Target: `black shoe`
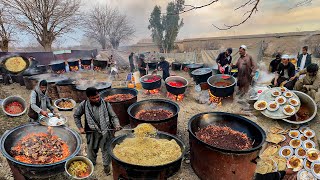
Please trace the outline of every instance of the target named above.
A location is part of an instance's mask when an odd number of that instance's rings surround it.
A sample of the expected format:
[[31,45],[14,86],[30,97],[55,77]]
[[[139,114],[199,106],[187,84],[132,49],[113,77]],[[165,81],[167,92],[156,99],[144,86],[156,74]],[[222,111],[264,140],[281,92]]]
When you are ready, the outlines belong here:
[[111,174],[110,170],[110,166],[108,165],[104,165],[104,171],[107,176]]

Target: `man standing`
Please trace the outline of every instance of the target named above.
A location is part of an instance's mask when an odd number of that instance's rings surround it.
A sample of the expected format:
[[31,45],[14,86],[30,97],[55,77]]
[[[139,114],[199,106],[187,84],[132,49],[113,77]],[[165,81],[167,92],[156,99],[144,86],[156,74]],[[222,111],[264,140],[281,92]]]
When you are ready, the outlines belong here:
[[[107,151],[107,146],[113,135],[109,129],[115,128],[115,130],[120,130],[120,126],[119,121],[110,104],[101,99],[97,89],[93,87],[86,88],[86,94],[88,99],[81,102],[76,110],[74,114],[74,120],[81,134],[86,134],[87,144],[87,157],[92,161],[95,166],[96,162],[96,158],[100,147],[101,148],[102,155],[105,174],[110,175],[110,157]],[[81,122],[81,116],[85,114],[84,129]]]
[[39,115],[39,114],[44,116],[47,117],[48,117],[48,113],[47,109],[49,109],[52,113],[56,112],[52,106],[49,98],[47,95],[47,87],[48,85],[46,80],[42,80],[39,84],[31,93],[30,102],[30,106],[29,110],[28,115],[30,119],[30,122],[38,121]]
[[278,67],[276,77],[272,80],[272,84],[276,87],[284,85],[282,86],[284,86],[288,89],[292,90],[297,79],[290,80],[291,78],[295,76],[295,66],[290,62],[289,61],[289,56],[287,55],[283,55],[282,58],[281,62]]
[[301,79],[299,79],[296,83],[294,87],[295,90],[304,92],[305,93],[306,93],[318,102],[320,97],[318,97],[316,96],[319,88],[320,88],[320,75],[318,72],[319,68],[317,64],[313,63],[311,63],[307,68],[302,70],[293,77],[292,76],[291,80],[298,78],[299,78],[300,75],[306,74],[306,76]]
[[249,54],[246,53],[247,48],[245,45],[241,45],[239,49],[240,58],[237,61],[235,65],[238,69],[238,76],[237,84],[239,87],[239,94],[242,95],[246,94],[248,91],[252,81],[253,76],[254,77],[256,70],[257,66],[256,63]]
[[269,72],[274,73],[277,71],[278,67],[281,62],[281,55],[279,54],[277,54],[275,59],[271,61],[270,65],[269,66]]
[[163,80],[165,81],[166,78],[170,76],[169,69],[170,65],[168,61],[167,62],[163,56],[161,56],[160,59],[160,63],[158,65],[158,70],[162,70],[163,71],[163,75],[162,76]]
[[308,46],[304,46],[302,49],[302,54],[298,54],[297,59],[298,57],[297,66],[297,67],[299,71],[304,69],[310,65],[311,63],[311,55],[307,53],[308,49]]
[[134,54],[132,51],[129,56],[129,60],[130,70],[131,74],[134,70],[134,65],[133,58]]
[[147,69],[145,61],[144,63],[145,56],[144,54],[140,54],[139,56],[138,63],[138,69],[140,73],[140,77],[144,76],[145,74],[146,76],[146,71]]
[[[218,67],[219,73],[224,73],[228,74],[229,70],[229,65],[231,64],[232,58],[231,53],[232,55],[232,48],[228,48],[226,51],[219,54],[216,60]],[[222,70],[223,72],[220,71]]]

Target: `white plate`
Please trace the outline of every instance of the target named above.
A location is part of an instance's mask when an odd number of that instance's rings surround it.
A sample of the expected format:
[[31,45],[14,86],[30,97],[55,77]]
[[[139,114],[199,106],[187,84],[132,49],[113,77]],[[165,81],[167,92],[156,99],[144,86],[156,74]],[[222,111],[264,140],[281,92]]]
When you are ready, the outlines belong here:
[[298,158],[300,161],[300,165],[298,167],[294,168],[293,169],[294,172],[296,172],[302,169],[303,165],[303,160],[295,156],[290,157],[287,161],[287,166],[288,168],[292,168],[292,167],[289,163],[292,158]]
[[[287,159],[291,157],[293,155],[294,151],[292,147],[288,146],[283,146],[279,151],[279,156],[282,157],[286,158]],[[290,149],[290,154],[286,156],[283,155],[282,152],[284,149]]]
[[320,161],[315,161],[317,162],[313,162],[311,165],[311,173],[318,179],[320,179],[320,173],[318,174],[314,172],[314,165],[316,164],[320,165]]
[[[308,160],[306,159],[305,158],[303,164],[304,162],[304,169],[305,169],[310,172],[311,170],[311,168],[308,168],[306,164]],[[310,162],[310,161],[309,160],[309,162]],[[312,162],[311,163],[312,165]],[[310,164],[310,166],[311,166],[311,165]]]
[[[272,91],[271,95],[274,97],[277,97],[281,95],[281,92],[277,90],[273,90],[275,91]],[[278,92],[278,95],[276,95],[273,93]]]
[[312,174],[313,173],[306,171],[308,170],[302,169],[298,172],[297,176],[297,180],[316,180]]
[[[300,139],[296,138],[295,139],[291,139],[289,143],[292,148],[297,148],[301,146],[302,145],[302,141]],[[300,142],[298,146],[293,146],[292,143],[294,140],[299,140],[299,142]]]
[[[287,101],[285,97],[283,96],[279,96],[277,97],[276,97],[275,101],[280,105],[282,105],[286,103]],[[281,102],[280,104],[278,101],[281,97],[283,100],[282,104]]]
[[287,98],[291,98],[293,96],[293,92],[288,91],[284,93],[283,92],[283,96],[285,96]]
[[[295,155],[299,158],[304,159],[306,156],[306,152],[307,152],[303,147],[299,147],[295,149]],[[302,149],[305,151],[305,155],[304,156],[300,156],[298,153],[298,152],[301,148]]]
[[[311,129],[306,129],[308,130],[305,130],[303,134],[304,134],[305,137],[309,138],[313,138],[315,136],[315,132]],[[309,131],[313,134],[310,136],[308,136],[307,133]]]
[[[286,115],[291,116],[295,114],[296,112],[296,110],[293,106],[289,105],[285,105],[283,108],[283,113]],[[287,108],[290,107],[293,111],[290,113],[286,112],[285,109],[286,108]]]
[[[294,106],[296,106],[294,107],[299,106],[299,100],[298,100],[295,98],[290,98],[288,101],[290,105]],[[297,104],[294,104],[290,101],[294,100],[296,103]]]
[[[298,138],[303,142],[307,140],[308,140],[310,139],[306,137],[302,134],[300,134]],[[303,137],[307,138],[304,140],[302,140],[302,136]]]
[[[311,149],[316,147],[315,143],[311,140],[305,140],[307,141],[303,141],[302,147],[307,150]],[[310,148],[306,147],[307,142],[308,143],[311,143],[312,145],[312,147]]]
[[282,93],[283,93],[289,90],[285,87],[280,87],[281,94]]
[[[313,149],[308,149],[307,152],[307,159],[311,162],[319,161],[320,159],[320,154],[319,150],[312,148]],[[318,153],[318,158],[315,160],[310,159],[308,155],[308,154],[312,152],[314,152]]]
[[[267,108],[268,104],[267,102],[263,100],[258,100],[260,101],[256,101],[254,104],[254,108],[259,111],[264,110]],[[260,108],[259,109],[258,104],[262,103],[263,101],[265,103],[265,107],[264,108]]]
[[[279,108],[279,104],[277,102],[273,101],[272,101],[268,103],[267,108],[269,111],[274,112],[272,111],[277,111]],[[271,104],[272,104],[275,103],[277,105],[275,109],[272,109],[268,106]]]
[[[294,139],[297,138],[299,138],[300,134],[301,133],[297,130],[290,130],[288,134],[289,136],[290,137]],[[291,133],[295,133],[298,135],[296,136],[292,136]]]
[[301,126],[299,129],[299,130],[302,134],[306,129],[311,129],[307,126]]

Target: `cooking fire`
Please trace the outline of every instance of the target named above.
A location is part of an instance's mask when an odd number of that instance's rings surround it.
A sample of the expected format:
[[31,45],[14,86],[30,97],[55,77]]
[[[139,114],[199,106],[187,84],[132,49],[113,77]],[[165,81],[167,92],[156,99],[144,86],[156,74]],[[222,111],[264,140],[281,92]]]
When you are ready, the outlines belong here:
[[183,101],[184,97],[184,94],[175,95],[171,93],[167,92],[167,98],[168,98],[174,101]]
[[146,90],[144,93],[147,95],[156,95],[160,94],[160,89],[154,89],[152,90]]

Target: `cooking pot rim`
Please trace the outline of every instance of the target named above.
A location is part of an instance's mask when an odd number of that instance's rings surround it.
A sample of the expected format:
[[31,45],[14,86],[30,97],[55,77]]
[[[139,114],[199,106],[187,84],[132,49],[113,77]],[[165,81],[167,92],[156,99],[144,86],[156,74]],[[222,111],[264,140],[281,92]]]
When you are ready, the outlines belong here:
[[104,90],[99,93],[100,95],[100,96],[104,93],[109,92],[107,91],[112,91],[113,89],[118,90],[123,90],[134,91],[136,94],[133,98],[121,101],[113,102],[109,102],[110,104],[119,103],[123,103],[131,100],[137,97],[138,95],[138,91],[136,89],[130,88],[112,88]]
[[63,160],[59,161],[55,163],[49,164],[30,164],[21,162],[14,159],[5,149],[4,144],[4,140],[13,132],[21,128],[28,126],[36,125],[40,125],[41,127],[40,123],[36,123],[32,122],[34,123],[29,123],[18,126],[11,129],[7,132],[2,135],[0,140],[1,144],[1,151],[4,156],[9,160],[17,164],[28,167],[49,167],[62,164],[63,163],[77,155],[79,153],[81,144],[82,144],[81,136],[78,133],[67,127],[66,126],[56,127],[54,128],[63,128],[71,132],[76,138],[78,146],[76,147],[74,152],[66,158]]
[[215,86],[210,83],[210,79],[216,76],[223,76],[221,74],[217,74],[215,75],[210,76],[207,80],[207,82],[209,85],[210,86],[216,88],[222,89],[230,87],[235,86],[235,85],[237,81],[236,80],[233,76],[229,75],[227,76],[231,76],[229,77],[234,79],[234,81],[231,85],[223,87],[219,87]]
[[[147,84],[150,84],[155,83],[159,81],[161,81],[162,77],[159,75],[152,75],[149,74],[145,75],[140,78],[140,82]],[[152,82],[146,82],[142,80],[144,78],[148,76],[155,76],[160,77],[160,79],[156,81]]]
[[[138,121],[146,123],[151,123],[151,124],[163,122],[167,121],[176,116],[177,116],[180,110],[180,108],[178,104],[172,101],[165,99],[147,99],[145,100],[139,101],[134,103],[128,107],[127,112],[130,117]],[[174,105],[177,109],[176,113],[172,116],[172,117],[157,121],[151,121],[138,119],[134,117],[131,113],[132,108],[140,104],[144,103],[145,102],[164,102]]]
[[[212,73],[212,68],[201,68],[197,69],[191,72],[192,75],[196,76],[200,76],[205,75],[211,73]],[[196,71],[203,69],[209,70],[211,70],[203,74],[196,74],[195,75]]]
[[[193,118],[192,116],[188,123],[188,130],[192,137],[197,139],[198,141],[206,146],[211,149],[219,151],[224,153],[243,154],[250,153],[256,151],[261,148],[265,141],[266,137],[265,131],[257,124],[248,119],[238,115],[230,113],[222,112],[205,112],[194,115]],[[224,149],[210,145],[197,138],[195,134],[192,130],[191,125],[194,120],[200,116],[204,115],[206,114],[210,114],[221,115],[221,114],[230,116],[241,119],[241,120],[246,122],[252,125],[257,128],[260,133],[261,131],[262,138],[262,142],[261,140],[260,144],[253,148],[245,150],[230,150]]]
[[[159,168],[167,166],[170,164],[173,164],[181,160],[184,156],[186,152],[186,147],[183,141],[177,137],[173,135],[166,132],[160,131],[156,132],[159,134],[163,134],[170,137],[170,138],[176,140],[178,144],[181,149],[181,156],[174,161],[171,162],[166,164],[155,166],[147,166],[132,164],[125,162],[116,157],[113,152],[112,144],[113,144],[120,139],[123,138],[123,140],[129,136],[130,135],[132,135],[132,133],[121,135],[114,138],[108,143],[108,152],[116,161],[133,166],[135,166],[141,168]],[[179,145],[180,143],[181,145],[181,146]]]
[[[166,84],[171,87],[176,88],[182,88],[187,87],[189,83],[187,79],[181,76],[170,76],[165,79],[165,84]],[[187,82],[184,86],[178,87],[170,86],[172,85],[168,84],[168,81],[173,78],[180,78],[186,81]]]

